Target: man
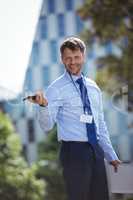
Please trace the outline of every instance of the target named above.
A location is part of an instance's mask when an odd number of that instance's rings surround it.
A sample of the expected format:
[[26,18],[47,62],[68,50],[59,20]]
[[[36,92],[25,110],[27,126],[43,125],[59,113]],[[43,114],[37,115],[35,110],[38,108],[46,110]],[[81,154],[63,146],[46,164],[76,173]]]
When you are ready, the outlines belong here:
[[107,128],[103,116],[101,92],[95,82],[83,76],[81,72],[85,59],[86,48],[84,42],[75,37],[70,37],[63,42],[60,48],[62,62],[65,67],[65,73],[52,83],[48,88],[45,95],[41,92],[37,92],[34,99],[29,98],[30,101],[39,104],[39,109],[38,116],[40,124],[44,131],[52,129],[53,125],[57,122],[58,139],[61,143],[60,159],[63,169],[63,174],[68,195],[68,200],[109,200],[105,168],[104,163],[104,156],[116,171],[120,162],[112,147],[109,137]]

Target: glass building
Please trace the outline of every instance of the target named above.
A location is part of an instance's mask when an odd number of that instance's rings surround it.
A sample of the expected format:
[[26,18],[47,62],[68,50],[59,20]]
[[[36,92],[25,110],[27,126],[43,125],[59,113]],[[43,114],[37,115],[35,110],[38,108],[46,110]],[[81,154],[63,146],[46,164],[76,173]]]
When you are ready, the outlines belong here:
[[[40,14],[36,28],[31,54],[29,59],[29,63],[27,67],[23,89],[23,95],[25,96],[33,93],[37,90],[45,90],[50,83],[63,73],[64,69],[60,61],[60,57],[59,48],[61,43],[66,37],[71,36],[79,36],[80,32],[85,28],[91,28],[89,21],[83,22],[77,14],[77,8],[81,6],[84,2],[84,0],[43,0],[42,6]],[[107,98],[104,102],[105,116],[107,123],[112,142],[115,149],[118,154],[123,161],[129,161],[133,159],[133,126],[129,127],[132,120],[132,116],[125,114],[114,108],[112,102]],[[10,112],[17,129],[20,134],[21,140],[23,145],[23,149],[26,155],[29,162],[33,162],[37,156],[37,143],[45,138],[45,135],[40,128],[35,116],[34,107],[30,103],[26,102],[24,106],[16,107],[11,109],[9,104],[6,107]],[[87,55],[87,60],[85,66],[85,73],[90,77],[95,78],[96,68],[95,60],[99,57],[114,52],[118,53],[118,52],[113,45],[109,44],[105,47],[100,47],[94,43],[93,48]]]

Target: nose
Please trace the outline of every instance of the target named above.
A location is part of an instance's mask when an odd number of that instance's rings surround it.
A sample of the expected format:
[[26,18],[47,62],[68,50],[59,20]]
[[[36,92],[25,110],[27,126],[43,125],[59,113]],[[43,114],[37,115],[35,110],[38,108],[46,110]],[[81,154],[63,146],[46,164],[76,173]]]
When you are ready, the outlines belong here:
[[71,60],[71,64],[75,64],[75,59],[73,57]]

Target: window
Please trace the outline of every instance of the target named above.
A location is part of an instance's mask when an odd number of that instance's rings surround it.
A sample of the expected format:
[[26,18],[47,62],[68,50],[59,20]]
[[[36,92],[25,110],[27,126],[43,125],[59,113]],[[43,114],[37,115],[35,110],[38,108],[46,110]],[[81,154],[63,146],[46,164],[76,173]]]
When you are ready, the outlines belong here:
[[43,86],[46,87],[49,85],[50,76],[49,78],[50,74],[50,66],[43,66],[42,69],[42,74]]
[[58,49],[57,48],[57,41],[53,40],[51,40],[50,43],[50,49],[51,59],[53,63],[56,63],[57,61],[57,55],[58,57],[57,53]]
[[80,33],[83,29],[83,23],[79,16],[76,16],[76,25],[77,33]]
[[59,14],[58,17],[58,26],[59,36],[62,37],[65,35],[65,25],[64,14]]
[[50,13],[54,13],[55,11],[55,0],[48,0],[48,12]]
[[33,44],[32,53],[31,60],[32,58],[32,65],[37,65],[38,64],[39,54],[39,47],[38,42],[34,42]]
[[40,35],[41,39],[46,39],[48,34],[47,33],[48,27],[47,23],[47,19],[46,16],[42,16],[40,19]]
[[35,140],[35,136],[34,127],[34,123],[33,119],[28,119],[27,124],[28,122],[28,141],[30,142],[34,142]]
[[73,0],[65,0],[66,8],[68,10],[73,10],[74,6],[73,5]]

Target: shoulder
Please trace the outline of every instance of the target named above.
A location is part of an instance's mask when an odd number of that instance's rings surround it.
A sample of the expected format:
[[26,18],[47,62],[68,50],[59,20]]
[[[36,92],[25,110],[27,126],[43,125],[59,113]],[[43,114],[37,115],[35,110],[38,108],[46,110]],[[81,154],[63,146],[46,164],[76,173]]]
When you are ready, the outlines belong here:
[[86,85],[89,87],[91,87],[99,91],[100,93],[100,88],[99,87],[95,81],[87,77],[85,77]]
[[49,85],[46,91],[47,94],[51,93],[51,95],[54,94],[52,95],[56,94],[57,95],[58,93],[58,96],[60,92],[64,86],[65,85],[67,84],[67,81],[64,74],[60,76]]
[[55,88],[59,89],[63,87],[67,82],[65,75],[66,74],[64,74],[60,76],[50,84],[48,88]]

